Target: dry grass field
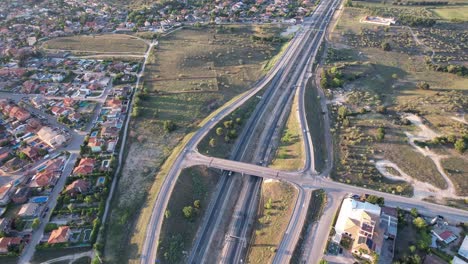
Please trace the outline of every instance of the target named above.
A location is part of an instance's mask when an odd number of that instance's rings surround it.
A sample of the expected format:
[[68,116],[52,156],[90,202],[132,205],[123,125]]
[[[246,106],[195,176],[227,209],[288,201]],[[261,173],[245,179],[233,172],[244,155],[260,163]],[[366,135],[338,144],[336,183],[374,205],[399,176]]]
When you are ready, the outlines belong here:
[[264,182],[262,186],[262,195],[259,216],[254,228],[254,233],[247,258],[249,263],[271,263],[275,254],[275,252],[281,241],[283,235],[283,231],[286,230],[290,218],[293,211],[295,202],[297,198],[297,191],[292,185],[282,182]]
[[[165,92],[200,91],[222,91],[232,96],[244,90],[254,83],[263,73],[262,69],[269,59],[278,52],[281,43],[257,41],[251,39],[251,35],[276,36],[283,28],[269,26],[263,27],[253,26],[249,27],[225,26],[216,28],[210,27],[192,28],[177,32],[161,39],[158,47],[151,57],[145,77],[145,86],[151,91]],[[259,62],[263,63],[259,68]]]
[[94,53],[113,54],[124,53],[136,55],[143,55],[145,52],[148,46],[144,41],[130,35],[116,34],[108,34],[104,35],[82,35],[67,37],[61,37],[49,40],[43,43],[42,47],[46,49],[71,51],[77,53]]

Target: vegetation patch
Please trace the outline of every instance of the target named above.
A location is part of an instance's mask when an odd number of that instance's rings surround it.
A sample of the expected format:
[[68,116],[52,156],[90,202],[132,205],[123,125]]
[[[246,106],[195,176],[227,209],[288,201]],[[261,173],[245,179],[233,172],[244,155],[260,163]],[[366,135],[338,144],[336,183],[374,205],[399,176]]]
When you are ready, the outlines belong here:
[[464,6],[460,7],[439,8],[432,9],[433,12],[440,17],[446,20],[464,21],[468,21],[468,8],[467,6]]
[[458,194],[462,196],[468,196],[468,163],[466,159],[462,157],[453,157],[446,159],[442,160],[442,165],[445,171],[452,181],[456,189]]
[[158,259],[163,263],[182,263],[185,256],[183,251],[190,251],[191,245],[209,202],[210,195],[213,191],[220,177],[220,173],[204,167],[194,167],[183,170],[179,177],[172,194],[165,215],[165,219],[162,226],[158,254]]
[[295,97],[289,116],[280,141],[280,145],[279,145],[274,158],[270,166],[271,167],[283,170],[299,170],[303,168],[304,164],[304,143],[303,141],[299,118],[297,110],[298,106],[297,98]]
[[259,216],[254,228],[254,235],[251,241],[247,258],[249,263],[271,263],[275,254],[276,250],[280,243],[283,236],[283,234],[287,227],[293,211],[295,202],[297,198],[297,190],[290,184],[283,182],[264,182],[262,185],[262,196],[259,209]]

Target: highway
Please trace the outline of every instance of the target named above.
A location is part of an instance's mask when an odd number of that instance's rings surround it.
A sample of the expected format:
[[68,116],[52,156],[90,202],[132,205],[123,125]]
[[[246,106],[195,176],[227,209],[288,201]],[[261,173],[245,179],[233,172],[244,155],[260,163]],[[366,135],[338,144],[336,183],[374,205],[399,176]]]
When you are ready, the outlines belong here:
[[[298,46],[301,42],[303,35],[299,32],[294,38],[286,50],[268,74],[254,85],[254,87],[244,94],[228,104],[224,106],[207,121],[200,128],[192,137],[179,154],[165,179],[160,191],[154,204],[153,209],[146,233],[145,241],[143,247],[141,255],[141,263],[155,263],[157,254],[157,243],[163,219],[163,213],[166,207],[178,176],[183,168],[183,164],[186,154],[190,151],[195,149],[198,144],[215,125],[226,116],[242,105],[261,90],[273,82],[278,82],[278,73],[282,72],[287,63],[294,53]],[[220,181],[220,191],[217,192],[225,195],[230,193],[229,184],[231,177],[227,177],[227,173],[224,173]],[[243,130],[240,138],[249,134],[247,130]],[[240,148],[237,143],[233,153],[237,153],[236,149]],[[214,204],[210,204],[210,208],[214,208]],[[266,100],[262,99],[260,104]],[[207,214],[210,215],[209,208]]]
[[[278,93],[282,93],[277,97],[267,98],[273,106],[273,110],[268,111],[271,107],[261,105],[255,109],[264,112],[258,116],[254,115],[249,119],[256,121],[252,126],[246,125],[243,131],[252,131],[261,128],[261,135],[258,141],[253,144],[256,148],[254,158],[248,161],[265,165],[268,164],[271,152],[270,144],[275,132],[282,132],[281,117],[285,116],[285,110],[293,98],[297,83],[301,81],[308,64],[311,60],[310,54],[315,54],[320,46],[321,36],[331,11],[332,1],[320,3],[312,16],[304,24],[303,32],[304,40],[293,59],[281,74],[280,80],[273,88]],[[256,177],[250,177],[239,196],[228,231],[221,256],[219,261],[225,263],[237,263],[242,262],[247,248],[252,224],[255,219],[258,199],[260,191],[261,180]],[[205,255],[199,251],[198,240],[205,238],[205,232],[220,232],[217,225],[206,225],[207,229],[202,228],[190,255],[188,263],[203,263]],[[258,165],[264,173],[263,177],[276,178],[280,174]],[[216,223],[220,221],[211,219],[222,218],[220,214],[213,215],[209,214],[205,222]],[[231,162],[212,159],[209,166],[223,165]],[[247,170],[251,165],[232,164],[233,167],[243,167],[245,175],[251,174]],[[212,237],[208,235],[208,239],[203,239],[202,248],[207,249],[210,242]],[[240,137],[241,142],[250,142],[251,136],[247,138]],[[310,151],[305,159],[310,160]],[[224,208],[216,208],[215,211],[220,211]],[[270,116],[263,116],[266,112]],[[292,178],[289,174],[286,178]],[[220,198],[216,197],[215,201]],[[304,196],[300,195],[305,200]]]

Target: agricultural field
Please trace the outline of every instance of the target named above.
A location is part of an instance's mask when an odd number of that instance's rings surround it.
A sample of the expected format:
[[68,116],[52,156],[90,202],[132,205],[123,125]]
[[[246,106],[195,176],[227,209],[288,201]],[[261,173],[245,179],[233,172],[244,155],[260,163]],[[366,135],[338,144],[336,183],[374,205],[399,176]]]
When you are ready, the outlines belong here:
[[88,53],[115,54],[124,53],[128,55],[144,55],[145,52],[148,46],[144,41],[133,36],[120,34],[107,34],[105,35],[80,35],[68,37],[61,37],[49,40],[43,43],[42,48],[50,50],[59,50],[70,51],[76,53]]
[[[168,77],[190,73],[166,60],[167,66],[154,60],[160,51],[165,56],[175,58],[180,55],[181,44],[180,40],[186,36],[197,37],[202,41],[212,39],[214,32],[209,30],[189,29],[181,29],[166,37],[172,39],[172,43],[164,37],[160,39],[161,46],[153,52],[152,59],[145,72],[144,89],[140,90],[136,96],[130,124],[129,143],[126,152],[126,158],[112,205],[106,232],[104,256],[109,263],[139,263],[139,252],[144,241],[146,228],[152,211],[152,206],[171,164],[177,156],[181,146],[187,142],[191,134],[204,119],[229,100],[250,88],[252,83],[261,77],[264,73],[263,68],[274,55],[279,52],[283,43],[270,41],[260,41],[258,45],[272,51],[270,56],[254,56],[250,59],[247,50],[252,47],[226,43],[228,47],[240,56],[234,63],[237,68],[238,59],[243,59],[249,67],[260,69],[253,75],[242,80],[238,79],[234,81],[232,76],[217,75],[216,79],[223,78],[224,85],[218,85],[218,89],[210,91],[175,90],[160,91],[155,82],[147,81],[157,75],[162,76],[161,70]],[[246,44],[251,41],[250,35],[246,34],[238,35],[237,30],[242,31],[241,27],[234,30],[235,39],[243,38]],[[229,32],[223,32],[221,37],[216,34],[217,39],[229,38]],[[203,67],[199,68],[194,64],[194,72],[202,73]],[[206,61],[199,59],[201,66],[212,59],[207,57]],[[206,49],[201,51],[199,46],[200,56],[206,56]],[[196,50],[191,50],[191,56],[197,57]],[[172,84],[178,85],[178,80],[170,80]],[[228,67],[226,60],[221,68]],[[173,72],[169,72],[164,68],[172,68]],[[130,238],[126,234],[133,234]],[[217,48],[223,45],[217,44]]]
[[294,209],[294,205],[297,198],[297,190],[290,184],[283,182],[273,182],[269,181],[262,184],[262,195],[259,215],[254,227],[254,233],[250,245],[247,258],[249,263],[271,263],[274,257],[276,249],[281,241],[283,234],[286,229]]
[[190,249],[198,227],[208,206],[210,199],[210,194],[212,194],[221,174],[219,171],[215,171],[204,167],[194,167],[183,170],[174,188],[173,194],[169,202],[165,215],[165,220],[162,227],[161,240],[159,245],[158,258],[163,263],[179,263],[183,262],[183,251],[189,251]]
[[[388,5],[353,0],[352,7],[346,7],[331,36],[325,67],[321,74],[321,83],[329,97],[334,123],[332,130],[334,136],[335,162],[334,178],[340,181],[403,195],[415,195],[422,198],[434,195],[441,190],[448,196],[466,195],[464,183],[464,168],[459,166],[466,158],[466,153],[459,151],[455,143],[467,141],[468,126],[463,116],[468,106],[468,91],[463,71],[458,72],[468,61],[465,53],[466,23],[441,21],[432,12],[440,7],[429,10],[423,6]],[[402,26],[379,26],[359,22],[366,15],[394,16]],[[434,54],[432,65],[445,65],[448,72],[430,67],[432,50]],[[418,16],[421,20],[410,20],[409,16]],[[418,182],[413,186],[407,182]]]
[[[226,26],[206,27],[185,29],[183,34],[177,33],[168,36],[161,39],[157,48],[150,58],[147,71],[144,79],[146,88],[151,92],[160,92],[165,93],[182,92],[223,91],[229,97],[240,93],[253,84],[263,72],[264,67],[259,67],[258,62],[265,62],[277,52],[284,40],[277,36],[283,29],[279,27],[264,27],[256,26],[248,27]],[[263,38],[267,41],[260,41],[256,38]]]

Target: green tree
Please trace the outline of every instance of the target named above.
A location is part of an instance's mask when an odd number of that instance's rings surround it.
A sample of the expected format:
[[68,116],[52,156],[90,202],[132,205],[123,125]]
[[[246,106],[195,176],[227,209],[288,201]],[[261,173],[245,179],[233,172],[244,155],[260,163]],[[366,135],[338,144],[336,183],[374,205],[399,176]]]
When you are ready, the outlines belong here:
[[377,140],[382,141],[384,139],[385,135],[385,129],[383,127],[379,127],[377,130],[377,137],[376,135]]
[[467,147],[467,145],[464,139],[458,139],[454,144],[454,148],[460,153],[464,153],[466,151]]
[[29,159],[28,158],[28,157],[25,153],[21,152],[19,154],[18,152],[18,157],[23,160]]
[[40,219],[39,218],[35,218],[32,223],[32,228],[35,230],[39,227],[40,223]]
[[388,42],[384,42],[383,44],[382,42],[382,50],[386,51],[390,51],[391,49],[391,47],[389,43]]
[[88,196],[85,197],[84,200],[85,203],[89,204],[93,203],[93,197],[88,195]]
[[185,218],[191,220],[193,216],[193,207],[191,206],[188,206],[184,207],[182,211],[183,211],[183,214]]
[[209,142],[209,146],[211,147],[215,147],[216,145],[216,140],[213,138],[211,138]]
[[216,134],[219,136],[223,135],[224,131],[222,127],[218,127],[216,130]]
[[417,88],[420,89],[424,90],[428,90],[430,89],[430,85],[426,82],[420,81],[422,82],[418,82],[417,84]]
[[410,214],[414,217],[416,217],[414,218],[418,217],[419,213],[417,209],[416,208],[412,208],[410,211]]
[[233,122],[234,121],[231,120],[223,122],[224,127],[227,129],[231,128],[233,126]]
[[72,214],[75,207],[75,205],[71,203],[70,204],[69,203],[67,207]]
[[272,200],[270,197],[265,205],[265,209],[271,209],[272,207]]
[[163,121],[163,126],[165,131],[169,133],[175,130],[176,128],[176,126],[174,122],[170,120],[167,120]]
[[347,117],[346,116],[348,115],[348,110],[346,106],[340,106],[338,109],[338,115],[339,119],[343,119]]
[[200,200],[195,200],[194,203],[194,207],[198,209],[200,209],[201,205],[201,204]]
[[419,229],[425,229],[427,227],[427,223],[426,222],[423,218],[419,217],[418,217],[413,220],[413,224]]
[[381,206],[385,205],[384,204],[384,198],[382,197],[377,196],[373,195],[369,195],[366,200],[367,202]]
[[170,210],[165,210],[165,213],[164,214],[166,219],[170,218],[171,214]]

